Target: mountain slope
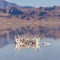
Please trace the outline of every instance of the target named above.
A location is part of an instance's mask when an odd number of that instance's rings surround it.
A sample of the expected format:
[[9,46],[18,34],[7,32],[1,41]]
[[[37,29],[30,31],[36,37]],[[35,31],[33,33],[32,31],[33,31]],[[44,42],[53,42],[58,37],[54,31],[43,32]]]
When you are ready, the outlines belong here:
[[0,39],[6,39],[7,41],[13,39],[14,39],[15,35],[18,34],[21,36],[33,36],[37,35],[43,37],[44,38],[45,37],[49,37],[60,38],[60,6],[46,7],[40,7],[38,8],[26,6],[22,7],[24,6],[19,6],[13,3],[10,3],[3,0],[0,0],[1,4],[0,5]]

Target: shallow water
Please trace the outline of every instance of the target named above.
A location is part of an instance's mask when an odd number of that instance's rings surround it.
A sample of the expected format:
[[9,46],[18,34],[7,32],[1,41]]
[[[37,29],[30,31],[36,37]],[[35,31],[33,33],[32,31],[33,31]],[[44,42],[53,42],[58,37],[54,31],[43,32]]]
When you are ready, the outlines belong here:
[[19,50],[15,50],[15,44],[9,44],[1,48],[0,49],[0,60],[60,60],[60,40],[58,38],[57,40],[51,39],[45,39],[47,38],[43,39],[42,38],[41,43],[45,41],[49,42],[51,44],[49,46],[45,46],[41,45],[40,48],[41,49],[37,49],[35,50],[31,48],[23,48]]

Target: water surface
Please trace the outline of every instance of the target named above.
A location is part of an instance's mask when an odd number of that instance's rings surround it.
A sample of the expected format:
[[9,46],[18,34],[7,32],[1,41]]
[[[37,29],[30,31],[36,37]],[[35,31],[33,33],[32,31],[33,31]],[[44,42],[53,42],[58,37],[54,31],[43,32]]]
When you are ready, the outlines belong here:
[[15,50],[15,44],[9,44],[1,48],[0,49],[0,60],[60,60],[60,40],[58,38],[57,40],[51,39],[45,39],[47,38],[43,39],[42,38],[41,43],[45,41],[49,42],[51,45],[47,46],[42,46],[44,45],[39,46],[42,48],[38,49],[34,50],[35,49],[29,48],[30,49],[26,48],[21,49],[18,51],[19,50]]

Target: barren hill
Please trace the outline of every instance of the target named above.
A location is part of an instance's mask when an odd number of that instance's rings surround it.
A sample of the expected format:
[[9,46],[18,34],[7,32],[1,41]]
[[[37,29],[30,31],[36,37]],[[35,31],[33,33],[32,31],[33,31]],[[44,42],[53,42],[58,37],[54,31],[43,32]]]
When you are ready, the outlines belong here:
[[[37,8],[33,7],[26,7],[28,6],[25,7],[19,6],[15,4],[7,2],[3,0],[0,0],[1,4],[0,5],[1,6],[0,9],[0,39],[3,39],[10,40],[14,39],[15,35],[18,34],[21,36],[36,36],[34,35],[39,36],[44,38],[45,37],[47,37],[60,38],[60,6],[46,7],[41,7]],[[7,3],[6,4],[6,5],[3,4]]]

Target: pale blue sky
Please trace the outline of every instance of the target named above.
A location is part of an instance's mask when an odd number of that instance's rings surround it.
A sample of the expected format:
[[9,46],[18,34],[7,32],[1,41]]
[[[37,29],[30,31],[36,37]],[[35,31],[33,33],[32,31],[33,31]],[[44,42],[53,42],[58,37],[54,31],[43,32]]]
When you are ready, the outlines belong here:
[[56,5],[60,6],[60,0],[6,0],[12,3],[14,3],[18,4],[22,6],[32,6],[36,7],[45,6],[52,6]]

